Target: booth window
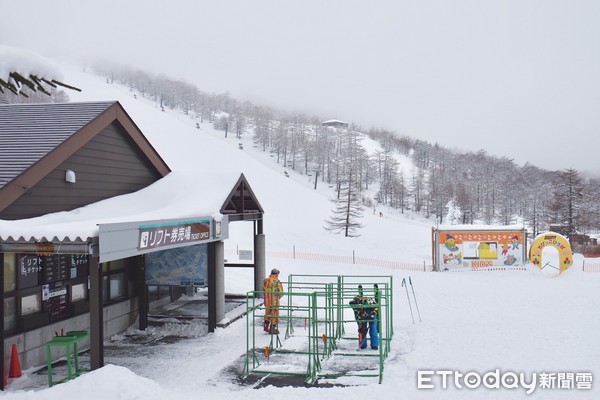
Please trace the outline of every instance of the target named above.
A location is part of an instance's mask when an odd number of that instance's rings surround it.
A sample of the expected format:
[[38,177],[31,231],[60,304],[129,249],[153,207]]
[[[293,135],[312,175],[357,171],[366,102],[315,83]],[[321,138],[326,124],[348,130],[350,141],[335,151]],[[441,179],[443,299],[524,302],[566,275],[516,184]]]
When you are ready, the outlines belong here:
[[111,300],[117,300],[126,297],[125,282],[125,271],[117,274],[111,274],[110,279],[110,291],[109,295]]
[[107,302],[112,302],[121,300],[127,298],[128,295],[127,290],[127,266],[129,263],[129,258],[127,259],[123,259],[111,261],[107,263],[103,263],[103,268],[104,274],[103,278],[104,296]]
[[16,301],[15,297],[4,298],[4,331],[13,331],[16,327]]
[[4,293],[10,292],[16,290],[16,258],[15,253],[3,253],[4,275]]
[[71,286],[71,302],[75,302],[85,300],[88,298],[88,294],[87,283],[82,283],[80,284],[76,284]]
[[158,300],[159,298],[159,287],[154,285],[148,285],[147,288],[147,293],[148,301]]
[[39,312],[41,311],[41,297],[39,293],[29,295],[21,297],[21,316],[23,316]]
[[16,298],[15,296],[17,275],[16,262],[16,257],[15,253],[0,253],[4,269],[4,277],[3,294],[4,300],[3,304],[4,310],[4,319],[3,324],[5,332],[12,331],[16,328]]
[[463,244],[463,259],[478,259],[479,257],[479,248],[480,242],[472,242],[464,241]]

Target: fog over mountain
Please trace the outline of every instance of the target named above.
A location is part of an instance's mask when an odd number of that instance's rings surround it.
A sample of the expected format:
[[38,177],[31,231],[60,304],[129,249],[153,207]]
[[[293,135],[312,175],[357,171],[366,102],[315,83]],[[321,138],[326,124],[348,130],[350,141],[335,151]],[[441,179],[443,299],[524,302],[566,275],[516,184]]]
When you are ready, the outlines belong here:
[[27,48],[48,56],[83,60],[110,59],[189,81],[208,91],[229,92],[235,97],[267,105],[353,121],[367,128],[373,126],[470,152],[485,149],[489,154],[513,158],[519,165],[528,162],[553,171],[572,167],[584,172],[600,171],[597,153],[600,125],[600,51],[600,5],[594,1],[527,1],[479,2],[465,1],[384,1],[371,4],[355,1],[314,1],[234,0],[225,2],[181,0],[163,5],[137,0],[89,2],[23,0],[18,2],[2,1],[6,17],[0,27],[0,44]]

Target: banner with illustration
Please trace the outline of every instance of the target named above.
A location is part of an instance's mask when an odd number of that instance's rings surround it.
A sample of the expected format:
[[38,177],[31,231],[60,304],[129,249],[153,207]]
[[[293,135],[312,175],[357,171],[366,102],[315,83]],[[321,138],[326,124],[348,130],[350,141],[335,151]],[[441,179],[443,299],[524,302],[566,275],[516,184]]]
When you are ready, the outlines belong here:
[[495,267],[517,267],[523,266],[526,259],[526,230],[473,230],[461,229],[443,230],[433,229],[433,262],[436,271],[443,271],[466,268],[471,269]]

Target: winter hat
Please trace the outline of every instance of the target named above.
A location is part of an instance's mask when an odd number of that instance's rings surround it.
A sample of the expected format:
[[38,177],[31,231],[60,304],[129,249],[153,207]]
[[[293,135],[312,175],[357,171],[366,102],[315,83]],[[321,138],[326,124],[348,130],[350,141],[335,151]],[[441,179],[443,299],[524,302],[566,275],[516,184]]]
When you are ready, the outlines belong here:
[[271,270],[271,274],[274,275],[279,275],[280,271],[278,269],[274,268]]

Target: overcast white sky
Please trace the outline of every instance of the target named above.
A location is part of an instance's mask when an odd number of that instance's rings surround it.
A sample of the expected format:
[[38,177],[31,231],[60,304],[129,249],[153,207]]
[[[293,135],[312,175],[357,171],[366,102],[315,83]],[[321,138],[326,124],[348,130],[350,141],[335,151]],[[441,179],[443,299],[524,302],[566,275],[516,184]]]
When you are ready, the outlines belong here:
[[85,60],[112,58],[133,66],[187,80],[205,91],[230,92],[232,96],[266,105],[355,122],[365,128],[375,126],[461,150],[486,150],[489,154],[513,158],[519,165],[527,161],[547,169],[575,168],[600,175],[600,2],[593,0],[509,0],[497,1],[453,0],[386,1],[322,0],[183,0],[161,1],[136,0],[68,1],[0,0],[4,16],[0,25],[0,44],[21,47],[55,58]]

